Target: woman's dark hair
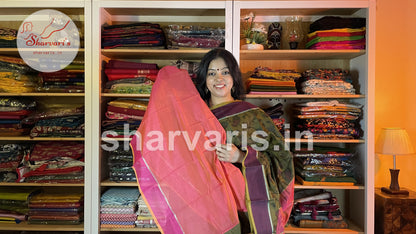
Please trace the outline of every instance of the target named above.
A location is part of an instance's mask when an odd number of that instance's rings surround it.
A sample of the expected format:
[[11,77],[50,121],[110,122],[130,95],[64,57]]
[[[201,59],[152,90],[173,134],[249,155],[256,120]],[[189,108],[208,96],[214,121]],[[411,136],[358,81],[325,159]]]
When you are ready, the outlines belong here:
[[202,99],[208,104],[210,99],[211,95],[210,91],[206,88],[206,81],[209,65],[211,61],[217,58],[223,58],[228,67],[233,80],[233,87],[231,90],[231,95],[234,99],[243,100],[245,97],[245,92],[240,69],[238,64],[232,53],[224,49],[220,48],[212,49],[212,50],[205,54],[200,63],[197,71],[196,84],[197,89]]

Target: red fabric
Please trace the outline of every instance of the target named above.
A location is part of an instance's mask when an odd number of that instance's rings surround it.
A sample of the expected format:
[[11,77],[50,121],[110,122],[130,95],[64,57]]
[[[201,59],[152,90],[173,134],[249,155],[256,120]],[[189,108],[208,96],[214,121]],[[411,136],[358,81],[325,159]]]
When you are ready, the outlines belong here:
[[[243,177],[239,169],[229,163],[221,163],[213,150],[207,150],[204,144],[208,143],[214,136],[210,135],[206,136],[208,131],[217,131],[221,137],[220,142],[225,143],[225,130],[200,97],[187,71],[178,69],[172,66],[166,66],[160,70],[152,91],[147,110],[141,125],[130,143],[134,154],[134,167],[141,193],[160,229],[165,233],[197,233],[201,234],[224,233],[232,229],[239,223],[237,209],[245,210],[244,193],[245,186]],[[151,147],[159,148],[155,142],[155,132],[161,133],[164,138],[160,149],[155,150]],[[169,140],[169,132],[181,133],[173,140]],[[194,150],[187,146],[194,144]],[[199,131],[199,138],[196,137]]]

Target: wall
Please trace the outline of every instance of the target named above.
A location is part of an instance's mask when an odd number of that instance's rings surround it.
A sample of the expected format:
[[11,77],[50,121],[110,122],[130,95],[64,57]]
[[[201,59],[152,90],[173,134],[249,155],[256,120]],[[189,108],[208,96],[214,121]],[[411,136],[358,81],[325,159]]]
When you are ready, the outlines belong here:
[[[376,21],[376,54],[375,109],[375,137],[376,141],[382,127],[401,127],[406,129],[416,151],[416,74],[415,70],[416,64],[416,45],[415,41],[416,35],[416,15],[414,11],[416,8],[416,0],[377,0]],[[415,178],[416,162],[416,155],[396,157],[396,167],[400,169],[399,180],[399,185],[416,191],[416,182]],[[389,168],[393,168],[393,157],[389,155],[376,155],[375,174],[375,187],[390,186],[390,179]]]

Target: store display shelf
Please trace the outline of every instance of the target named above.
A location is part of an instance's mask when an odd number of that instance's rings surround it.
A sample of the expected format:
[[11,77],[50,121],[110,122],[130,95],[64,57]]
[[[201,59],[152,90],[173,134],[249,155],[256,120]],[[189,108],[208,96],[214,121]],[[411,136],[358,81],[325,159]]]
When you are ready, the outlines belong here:
[[105,180],[100,183],[102,187],[103,186],[107,186],[124,187],[136,187],[138,186],[137,182],[133,181],[134,182],[119,182],[111,181],[107,179],[108,180]]
[[102,228],[99,230],[104,231],[121,232],[156,232],[160,233],[160,231],[156,228]]
[[83,93],[0,93],[0,96],[16,96],[38,97],[77,97],[83,97],[86,95]]
[[297,50],[264,50],[260,52],[255,50],[240,50],[240,59],[245,60],[264,60],[268,59],[283,60],[317,60],[340,59],[350,59],[358,57],[365,54],[367,52],[364,50],[316,50],[301,49]]
[[303,185],[296,183],[295,184],[295,189],[326,189],[343,190],[362,190],[366,188],[362,185],[343,186],[327,185]]
[[1,182],[0,185],[0,187],[5,186],[19,186],[19,187],[23,186],[42,187],[83,187],[84,185],[84,183],[30,183],[24,182],[20,183],[10,182]]
[[143,49],[126,48],[122,49],[102,49],[101,52],[102,55],[109,57],[113,59],[157,59],[162,60],[171,59],[175,59],[182,58],[180,59],[199,60],[210,50],[206,49],[198,49],[200,48],[192,49]]
[[346,220],[350,228],[346,229],[342,229],[326,228],[301,228],[296,226],[292,224],[290,224],[286,227],[285,228],[285,233],[309,234],[313,234],[332,233],[338,233],[359,234],[364,234],[364,231],[351,222],[347,220]]
[[84,229],[84,224],[74,225],[55,225],[47,224],[49,225],[37,224],[29,224],[26,222],[22,222],[18,224],[14,224],[2,223],[0,226],[0,230],[6,230],[11,231],[15,230],[22,231],[51,231],[51,233],[56,230],[63,231],[83,231]]
[[1,136],[0,139],[0,141],[84,141],[84,138],[82,137],[64,137],[38,137],[32,138],[28,136],[18,136],[14,137],[10,136]]
[[365,98],[365,95],[358,94],[348,95],[309,95],[305,94],[285,95],[263,95],[251,94],[247,94],[245,99],[354,99]]
[[292,138],[288,139],[285,139],[285,142],[290,143],[364,143],[365,141],[366,140],[360,139],[315,139],[311,140],[307,139],[301,139]]
[[[18,57],[20,56],[19,51],[17,48],[0,48],[0,55],[7,56],[11,56]],[[78,56],[82,54],[84,54],[85,50],[84,48],[80,48],[79,50],[78,48]],[[75,49],[71,49],[69,50],[73,50]],[[62,50],[63,49],[59,50],[62,51]],[[52,49],[47,49],[50,50]],[[31,50],[33,50],[32,48]]]
[[150,96],[150,94],[132,94],[116,93],[102,93],[101,96],[104,97],[109,97],[126,98],[149,98]]

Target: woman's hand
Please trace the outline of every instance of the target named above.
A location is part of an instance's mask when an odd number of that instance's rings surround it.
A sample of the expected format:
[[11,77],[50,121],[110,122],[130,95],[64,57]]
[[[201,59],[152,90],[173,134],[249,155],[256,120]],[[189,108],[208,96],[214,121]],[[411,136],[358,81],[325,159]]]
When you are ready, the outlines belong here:
[[237,162],[241,164],[244,158],[244,153],[240,150],[233,144],[220,144],[216,146],[216,152],[219,160],[221,161],[235,163]]

